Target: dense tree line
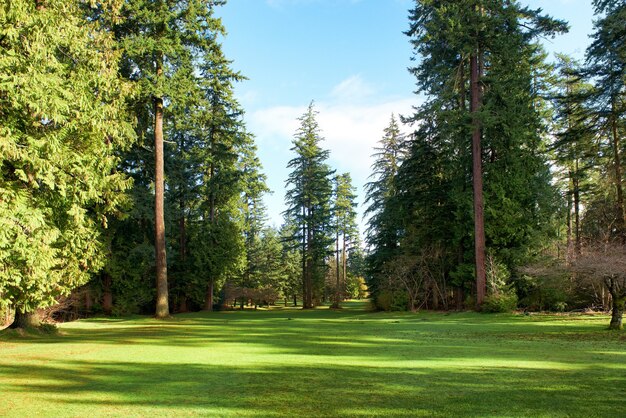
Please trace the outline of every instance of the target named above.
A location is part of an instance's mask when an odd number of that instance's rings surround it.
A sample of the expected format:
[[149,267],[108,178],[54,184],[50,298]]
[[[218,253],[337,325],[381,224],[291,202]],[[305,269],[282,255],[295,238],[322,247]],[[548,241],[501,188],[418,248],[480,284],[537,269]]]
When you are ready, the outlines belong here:
[[215,12],[223,0],[103,0],[99,1],[17,0],[0,6],[0,311],[13,310],[17,327],[35,323],[34,312],[70,299],[85,313],[123,314],[141,311],[163,319],[173,312],[254,306],[283,302],[309,309],[326,302],[339,309],[344,298],[370,295],[378,309],[474,309],[498,312],[515,308],[559,310],[592,308],[613,309],[611,328],[621,328],[626,298],[626,212],[623,187],[626,111],[626,3],[622,0],[595,0],[594,32],[583,63],[562,55],[550,63],[538,40],[567,31],[567,24],[510,0],[416,0],[406,31],[414,51],[417,93],[426,97],[412,115],[392,116],[374,155],[371,180],[365,187],[365,214],[370,218],[363,249],[356,223],[356,192],[349,174],[332,170],[313,103],[304,111],[293,139],[283,224],[279,229],[268,227],[263,195],[268,192],[253,136],[245,127],[244,112],[233,93],[235,84],[245,79],[224,55],[220,42],[226,32]]
[[27,325],[36,310],[52,305],[72,291],[81,295],[83,307],[109,313],[154,312],[157,317],[167,317],[171,311],[213,307],[214,297],[227,279],[235,281],[251,268],[260,230],[260,197],[267,191],[252,136],[244,129],[243,112],[233,96],[233,84],[243,79],[221,52],[220,38],[225,31],[213,10],[224,1],[111,1],[91,2],[44,0],[23,0],[1,6],[0,55],[2,139],[1,183],[0,304],[15,311],[15,326]]
[[[418,63],[411,71],[415,76],[418,90],[427,98],[404,122],[415,127],[410,135],[403,138],[393,118],[375,156],[373,180],[367,187],[370,220],[369,233],[368,279],[375,303],[383,309],[474,307],[487,311],[512,309],[519,305],[527,309],[573,309],[613,303],[613,327],[620,328],[624,301],[624,273],[620,272],[624,232],[622,137],[625,129],[626,33],[624,23],[626,4],[620,0],[594,1],[597,18],[583,65],[563,55],[550,64],[537,39],[568,30],[565,23],[513,2],[481,0],[455,1],[422,1],[417,1],[410,13],[409,35]],[[605,259],[605,271],[590,259]]]
[[[214,11],[225,1],[205,0],[166,1],[118,0],[94,2],[43,0],[20,0],[1,6],[0,110],[2,139],[0,194],[0,309],[15,312],[14,327],[35,325],[37,312],[61,302],[87,313],[121,314],[139,312],[165,318],[172,312],[276,302],[279,297],[311,308],[334,292],[336,304],[343,297],[349,271],[348,249],[357,239],[354,217],[354,194],[349,175],[338,176],[334,183],[323,152],[315,157],[318,129],[311,106],[294,146],[302,156],[291,164],[295,169],[293,196],[304,200],[280,231],[267,226],[262,196],[268,191],[252,135],[246,130],[243,110],[232,93],[236,83],[244,79],[224,56],[220,42],[226,31]],[[333,242],[342,266],[333,285],[325,285]],[[294,237],[304,233],[304,242],[293,247]]]

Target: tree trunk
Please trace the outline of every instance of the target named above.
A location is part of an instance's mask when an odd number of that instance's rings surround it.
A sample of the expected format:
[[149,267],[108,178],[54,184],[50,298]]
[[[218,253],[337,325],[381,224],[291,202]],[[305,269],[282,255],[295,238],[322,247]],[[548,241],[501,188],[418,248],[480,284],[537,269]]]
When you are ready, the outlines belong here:
[[613,297],[611,321],[610,322],[609,329],[616,330],[622,330],[623,328],[622,320],[623,316],[625,302],[624,298],[617,298]]
[[340,268],[339,245],[339,231],[336,234],[336,286],[333,305],[330,307],[337,309],[340,307]]
[[184,312],[189,312],[188,304],[188,300],[186,296],[186,295],[183,294],[181,297],[179,304],[179,312],[186,313]]
[[566,243],[567,247],[566,252],[566,261],[567,265],[570,265],[573,259],[574,250],[573,249],[573,222],[572,218],[573,206],[573,198],[574,180],[572,171],[570,169],[569,173],[569,181],[568,183],[569,189],[567,192],[567,213],[566,222],[567,230]]
[[455,289],[455,299],[456,309],[457,311],[461,311],[463,310],[464,292],[462,287],[458,287],[456,288]]
[[18,307],[15,311],[15,315],[13,323],[8,327],[14,329],[20,329],[35,328],[41,325],[39,316],[36,311],[30,312],[22,312]]
[[342,285],[341,289],[343,294],[343,290],[347,288],[347,261],[346,240],[346,236],[344,231],[343,235],[342,244],[342,277]]
[[93,301],[91,292],[89,288],[85,289],[84,299],[85,313],[90,313],[92,309],[93,305]]
[[[157,291],[155,317],[160,319],[169,317],[167,268],[165,234],[164,209],[164,157],[163,142],[164,138],[163,133],[163,99],[157,96],[154,100],[154,109],[155,117],[154,130],[155,152],[155,241],[156,263],[156,283]],[[162,53],[157,53],[157,78],[162,77],[162,70],[163,58]]]
[[472,136],[473,185],[474,209],[474,230],[475,252],[475,265],[477,296],[476,301],[478,310],[483,304],[486,292],[485,246],[484,216],[483,209],[482,155],[481,148],[481,131],[480,122],[477,113],[480,109],[481,105],[480,101],[480,73],[477,55],[473,53],[470,59],[471,85],[471,108],[473,129]]
[[623,328],[622,320],[624,309],[626,302],[626,290],[624,287],[624,283],[620,283],[616,277],[606,277],[604,280],[607,288],[611,296],[612,302],[612,312],[611,321],[609,325],[609,329],[616,330],[622,330]]
[[618,135],[616,116],[615,102],[613,100],[612,107],[612,141],[614,156],[614,170],[617,199],[619,233],[622,240],[625,240],[624,233],[625,235],[626,214],[624,206],[622,182],[620,147],[620,139]]
[[581,244],[580,221],[580,184],[579,161],[576,157],[575,164],[574,190],[574,224],[575,254],[575,258],[581,255],[582,248]]
[[213,279],[209,279],[209,283],[205,297],[205,301],[203,309],[205,311],[212,311],[213,309],[213,296],[214,284]]
[[102,308],[105,315],[111,315],[112,311],[113,303],[112,290],[111,292],[112,277],[108,273],[104,272],[102,277],[103,289],[103,293]]

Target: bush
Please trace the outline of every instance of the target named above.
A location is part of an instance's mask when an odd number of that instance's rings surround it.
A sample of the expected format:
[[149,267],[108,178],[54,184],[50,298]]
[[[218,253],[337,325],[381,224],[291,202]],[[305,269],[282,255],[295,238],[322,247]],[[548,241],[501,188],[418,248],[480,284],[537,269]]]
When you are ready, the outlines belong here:
[[517,295],[511,291],[503,292],[495,294],[488,295],[485,299],[481,307],[481,310],[486,313],[497,313],[510,312],[516,309],[518,300]]
[[376,307],[378,310],[389,311],[406,311],[408,308],[409,299],[407,294],[405,291],[397,290],[393,291],[389,290],[382,290],[377,296],[375,302]]

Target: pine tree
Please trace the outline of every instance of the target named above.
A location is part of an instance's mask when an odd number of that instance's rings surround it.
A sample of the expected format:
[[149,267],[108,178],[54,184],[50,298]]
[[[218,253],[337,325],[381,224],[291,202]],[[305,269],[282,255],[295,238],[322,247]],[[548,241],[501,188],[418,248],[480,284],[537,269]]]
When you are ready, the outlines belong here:
[[[412,157],[414,168],[432,162],[441,167],[445,190],[441,189],[452,220],[448,230],[455,232],[449,249],[456,248],[456,267],[448,267],[448,274],[461,285],[465,282],[468,249],[473,247],[474,275],[478,307],[485,296],[484,243],[492,247],[505,262],[512,264],[534,238],[532,230],[543,231],[542,223],[551,205],[543,196],[550,196],[549,173],[544,157],[536,153],[541,144],[541,124],[535,104],[538,99],[534,77],[542,55],[532,40],[539,35],[550,35],[565,29],[564,23],[544,16],[537,11],[520,7],[518,3],[481,0],[460,1],[419,1],[411,13],[411,25],[408,34],[417,54],[422,57],[419,65],[411,70],[417,79],[418,91],[429,97],[409,121],[420,124]],[[474,245],[468,245],[463,238],[471,235],[467,227],[467,213],[473,213]],[[481,219],[483,193],[484,197],[484,241],[481,236],[483,227]],[[415,235],[409,228],[423,222],[415,221],[405,229]],[[441,187],[436,180],[433,187]]]
[[113,28],[125,53],[124,74],[139,86],[139,113],[145,119],[151,119],[152,125],[140,135],[154,137],[155,237],[156,269],[156,318],[163,318],[169,315],[166,247],[164,187],[164,130],[167,130],[168,118],[172,111],[196,107],[210,108],[203,99],[199,70],[202,63],[210,63],[216,46],[216,37],[224,33],[220,20],[213,16],[214,8],[225,2],[212,0],[164,1],[133,0],[123,4],[121,16],[123,20]]
[[343,282],[344,288],[347,281],[347,261],[349,248],[358,240],[358,228],[356,222],[356,189],[353,187],[351,178],[349,173],[345,173],[335,177],[334,184],[335,184],[333,208],[333,218],[335,237],[336,252],[335,256],[336,260],[336,275],[335,298],[333,305],[334,308],[339,308],[342,294],[341,285]]
[[404,138],[400,131],[396,118],[392,115],[388,127],[386,128],[374,155],[375,161],[372,167],[371,181],[365,185],[366,196],[365,201],[366,206],[365,215],[369,217],[366,233],[366,242],[371,250],[367,258],[368,280],[369,289],[375,302],[379,293],[383,267],[390,260],[398,245],[399,241],[400,227],[398,214],[394,205],[397,200],[396,177],[400,165],[404,157],[404,150],[403,146]]
[[302,250],[302,272],[303,306],[306,309],[312,308],[317,297],[315,293],[325,277],[325,261],[332,238],[330,234],[331,219],[330,202],[332,192],[331,177],[333,173],[326,161],[330,152],[319,147],[322,139],[316,117],[316,113],[312,102],[305,113],[299,118],[300,126],[294,137],[292,150],[297,154],[288,164],[288,168],[292,169],[287,181],[286,201],[288,208],[285,213],[286,217],[292,219],[298,227],[291,239],[300,243]]
[[562,176],[565,183],[567,206],[566,222],[567,230],[567,259],[568,263],[581,254],[582,243],[581,222],[582,203],[583,195],[589,188],[589,176],[591,171],[597,163],[594,158],[597,154],[594,138],[594,132],[589,128],[594,125],[591,120],[591,114],[583,101],[591,93],[591,87],[582,80],[580,74],[580,65],[569,57],[559,54],[558,61],[556,83],[557,90],[554,95],[555,121],[554,125],[555,133],[555,141],[551,144],[556,162],[562,169]]
[[[102,232],[126,198],[124,192],[131,184],[122,174],[115,171],[117,161],[116,152],[130,145],[134,139],[124,103],[130,87],[118,78],[118,58],[110,34],[96,21],[86,20],[78,2],[53,0],[17,0],[4,4],[0,11],[0,202],[0,305],[13,305],[16,313],[15,326],[27,325],[35,310],[55,303],[55,298],[86,282],[91,274],[102,267],[105,255]],[[91,4],[105,13],[116,14],[115,2],[102,1]]]
[[624,24],[626,17],[626,3],[622,0],[594,0],[593,4],[597,15],[602,15],[594,23],[594,32],[592,36],[592,43],[586,51],[586,66],[584,73],[589,79],[593,79],[595,88],[589,98],[589,103],[596,120],[596,129],[606,138],[608,147],[607,153],[612,156],[612,178],[616,194],[615,204],[616,208],[617,234],[621,240],[626,240],[626,206],[624,201],[623,182],[623,162],[622,137],[625,130],[626,104],[624,97],[626,93],[626,28]]

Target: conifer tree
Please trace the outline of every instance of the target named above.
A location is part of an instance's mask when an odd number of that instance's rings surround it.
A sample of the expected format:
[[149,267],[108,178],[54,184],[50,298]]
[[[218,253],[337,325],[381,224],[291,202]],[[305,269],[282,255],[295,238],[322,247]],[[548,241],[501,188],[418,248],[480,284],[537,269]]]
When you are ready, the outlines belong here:
[[[130,145],[135,136],[126,115],[125,100],[130,87],[118,78],[118,58],[110,34],[102,29],[99,22],[85,19],[78,2],[55,0],[16,0],[4,4],[0,9],[0,179],[0,305],[13,305],[16,313],[15,326],[27,326],[35,310],[55,303],[55,297],[68,294],[74,288],[85,283],[91,275],[102,267],[105,255],[102,232],[125,199],[124,191],[131,184],[122,174],[115,171],[118,151]],[[116,2],[101,1],[90,4],[108,14],[117,14]]]
[[333,208],[333,218],[335,237],[336,279],[334,308],[340,308],[341,293],[341,284],[346,284],[347,280],[347,260],[349,248],[358,240],[358,228],[356,222],[356,189],[353,187],[351,178],[349,173],[345,173],[335,177],[334,184],[335,184]]
[[602,137],[606,138],[607,152],[612,158],[612,178],[616,194],[615,200],[617,227],[617,234],[621,240],[626,240],[626,206],[624,201],[623,180],[623,156],[622,137],[625,131],[626,105],[625,97],[626,93],[626,28],[624,24],[626,17],[626,3],[622,0],[593,0],[595,11],[599,17],[594,23],[594,32],[591,37],[592,41],[586,52],[586,66],[584,73],[589,79],[593,79],[595,89],[589,97],[589,104],[597,122],[595,124],[597,131],[602,133]]
[[300,243],[302,255],[302,274],[303,308],[308,309],[314,307],[314,301],[318,298],[316,294],[317,289],[324,279],[326,267],[325,262],[329,246],[333,242],[330,235],[331,217],[331,197],[332,191],[331,176],[333,172],[326,162],[330,152],[319,147],[322,139],[316,117],[316,113],[312,102],[305,113],[299,118],[300,126],[294,137],[292,150],[297,154],[288,164],[288,168],[292,169],[287,181],[286,201],[288,208],[285,213],[287,218],[292,219],[297,226],[292,239]]
[[[483,0],[461,1],[418,1],[410,16],[411,24],[408,34],[421,61],[411,72],[417,77],[418,91],[426,94],[428,99],[409,121],[421,124],[416,137],[418,147],[413,148],[414,167],[437,161],[443,172],[440,178],[446,180],[444,204],[450,207],[450,231],[455,231],[452,248],[456,248],[457,260],[448,273],[462,285],[466,280],[467,251],[472,248],[474,276],[478,307],[485,296],[484,254],[481,232],[481,193],[486,197],[484,231],[487,245],[492,247],[506,263],[513,264],[528,243],[533,240],[533,230],[543,231],[541,224],[546,216],[536,209],[547,210],[552,204],[543,197],[553,195],[549,189],[549,173],[544,157],[535,152],[540,146],[542,125],[534,105],[539,98],[533,80],[541,55],[533,40],[540,35],[548,36],[565,29],[565,23],[543,16],[540,12],[521,7],[518,3]],[[467,213],[473,213],[474,234],[467,230]],[[474,235],[474,244],[467,245],[464,237]],[[468,186],[473,183],[473,194]]]
[[214,8],[225,2],[212,0],[164,1],[133,0],[123,3],[122,22],[115,26],[115,32],[124,51],[124,74],[139,86],[140,111],[142,116],[152,121],[146,132],[141,132],[141,136],[150,136],[154,138],[155,232],[156,274],[156,318],[163,318],[169,315],[165,224],[164,149],[164,124],[168,124],[168,116],[173,108],[184,109],[191,106],[209,108],[209,104],[200,104],[204,99],[201,87],[199,66],[203,63],[211,63],[211,55],[216,48],[216,37],[224,33],[220,20],[213,16]]
[[400,226],[398,214],[394,205],[397,201],[396,177],[400,165],[404,157],[404,137],[400,131],[396,118],[392,115],[388,126],[385,130],[374,155],[375,161],[372,167],[371,181],[365,185],[365,203],[367,207],[364,214],[369,217],[366,233],[366,243],[371,249],[367,258],[369,289],[375,302],[380,289],[379,283],[383,280],[382,275],[384,265],[389,262],[399,243]]
[[597,152],[594,139],[594,132],[589,128],[593,126],[590,113],[584,102],[591,92],[591,87],[580,78],[580,65],[569,57],[559,54],[558,61],[556,83],[557,90],[554,97],[555,119],[555,140],[551,146],[554,151],[554,157],[557,163],[562,169],[565,185],[567,205],[566,223],[567,229],[567,259],[568,263],[581,254],[582,242],[581,220],[582,202],[583,195],[589,188],[589,180],[590,172],[597,163],[596,158]]

